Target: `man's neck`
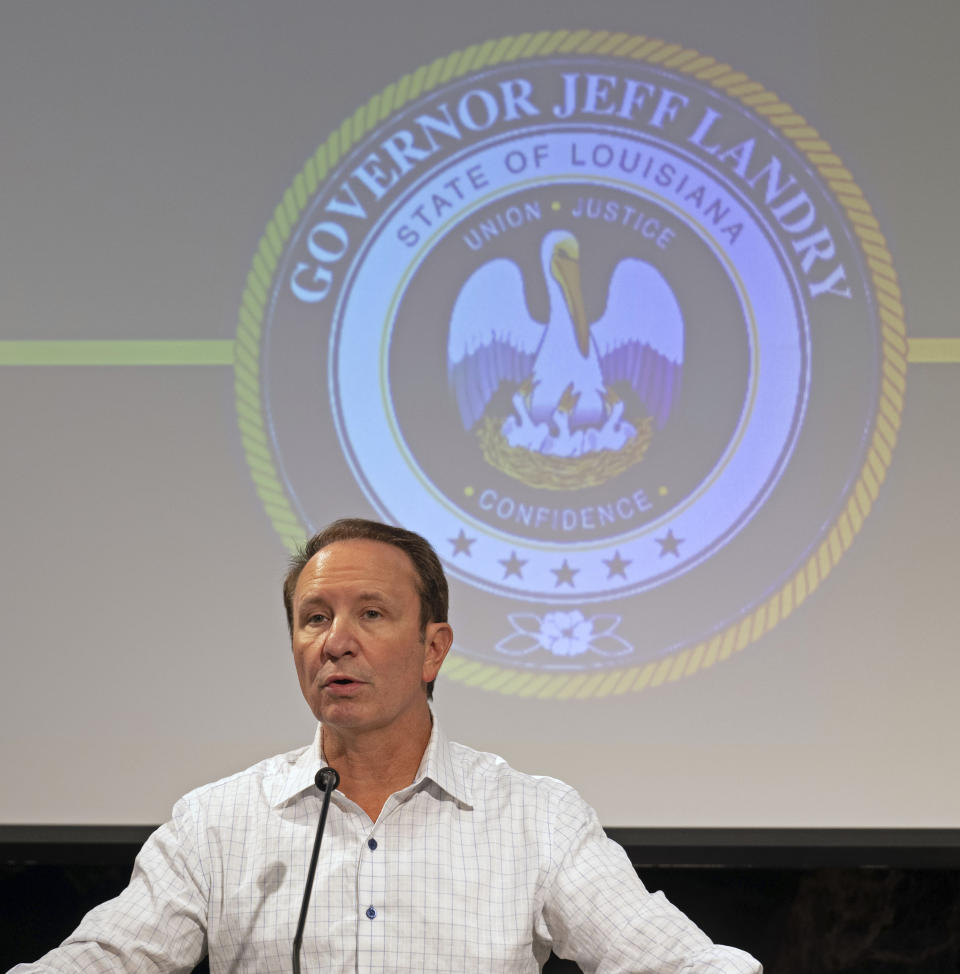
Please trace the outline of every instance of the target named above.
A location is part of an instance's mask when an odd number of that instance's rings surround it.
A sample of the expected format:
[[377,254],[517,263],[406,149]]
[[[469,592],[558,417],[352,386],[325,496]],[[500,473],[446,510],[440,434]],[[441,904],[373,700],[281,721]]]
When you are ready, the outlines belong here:
[[414,780],[430,738],[432,727],[432,717],[429,708],[425,708],[421,717],[402,729],[394,726],[355,734],[325,725],[322,730],[322,745],[324,758],[340,775],[339,791],[356,803],[375,821],[388,797],[411,784]]

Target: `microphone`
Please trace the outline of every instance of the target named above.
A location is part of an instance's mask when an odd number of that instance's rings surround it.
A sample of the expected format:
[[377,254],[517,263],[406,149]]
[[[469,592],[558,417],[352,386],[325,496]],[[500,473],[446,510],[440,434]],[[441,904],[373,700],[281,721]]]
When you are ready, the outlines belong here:
[[293,943],[292,962],[293,974],[300,974],[300,954],[307,911],[314,880],[317,862],[331,796],[339,785],[340,777],[337,771],[330,767],[326,767],[317,772],[315,783],[324,796],[321,813],[310,862],[298,924]]

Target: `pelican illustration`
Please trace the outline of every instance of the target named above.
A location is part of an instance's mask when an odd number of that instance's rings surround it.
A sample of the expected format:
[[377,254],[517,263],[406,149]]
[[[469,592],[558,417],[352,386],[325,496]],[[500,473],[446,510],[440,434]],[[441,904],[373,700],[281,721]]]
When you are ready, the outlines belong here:
[[545,324],[529,314],[522,272],[514,261],[500,257],[478,267],[466,281],[455,302],[451,318],[448,347],[448,377],[465,430],[475,427],[502,383],[514,384],[512,400],[517,415],[507,418],[500,430],[510,443],[545,454],[579,456],[599,450],[618,450],[637,430],[623,418],[624,404],[610,388],[615,383],[627,383],[633,390],[657,429],[664,427],[679,389],[683,360],[684,327],[678,302],[663,275],[654,266],[635,258],[620,259],[611,275],[604,314],[592,324],[587,321],[580,282],[579,245],[573,234],[562,229],[548,232],[541,243],[541,264],[548,292],[549,314]]

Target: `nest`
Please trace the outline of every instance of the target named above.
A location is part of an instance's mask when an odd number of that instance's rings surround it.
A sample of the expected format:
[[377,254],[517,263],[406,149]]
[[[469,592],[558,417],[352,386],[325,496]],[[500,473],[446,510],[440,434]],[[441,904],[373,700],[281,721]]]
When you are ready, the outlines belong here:
[[573,457],[545,455],[522,447],[511,446],[501,432],[503,419],[486,416],[476,432],[484,458],[493,467],[531,487],[555,490],[570,490],[601,485],[641,461],[653,437],[653,418],[649,416],[631,421],[638,433],[619,450],[600,450]]

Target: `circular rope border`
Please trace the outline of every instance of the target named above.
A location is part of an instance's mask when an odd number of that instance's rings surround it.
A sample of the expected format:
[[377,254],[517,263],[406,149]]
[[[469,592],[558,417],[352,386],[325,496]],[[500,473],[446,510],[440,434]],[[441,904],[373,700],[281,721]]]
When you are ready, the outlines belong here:
[[274,274],[289,235],[319,184],[350,148],[402,106],[454,78],[476,70],[527,58],[570,53],[634,59],[656,64],[711,84],[764,118],[796,146],[825,181],[851,223],[869,267],[881,323],[882,358],[880,396],[874,431],[865,460],[845,507],[816,551],[772,597],[713,637],[647,664],[589,674],[541,674],[450,656],[444,672],[463,684],[523,697],[588,698],[639,691],[697,673],[754,643],[800,606],[828,575],[855,538],[873,505],[890,464],[901,421],[905,389],[907,344],[901,293],[886,242],[869,205],[847,169],[809,122],[771,92],[731,67],[697,51],[640,35],[582,30],[557,30],[508,36],[456,51],[416,70],[372,97],[323,142],[288,188],[259,241],[242,296],[234,355],[235,401],[243,448],[258,494],[275,530],[291,552],[302,542],[306,529],[292,508],[276,472],[262,415],[259,364],[261,327]]

